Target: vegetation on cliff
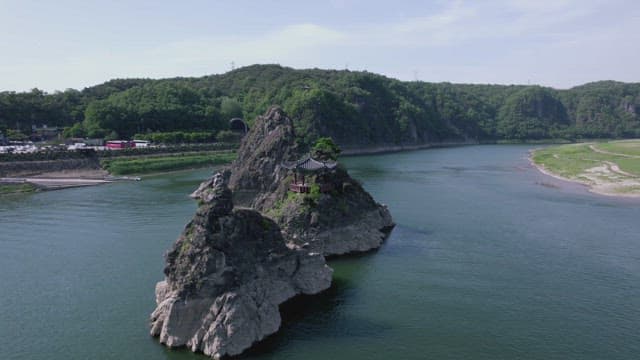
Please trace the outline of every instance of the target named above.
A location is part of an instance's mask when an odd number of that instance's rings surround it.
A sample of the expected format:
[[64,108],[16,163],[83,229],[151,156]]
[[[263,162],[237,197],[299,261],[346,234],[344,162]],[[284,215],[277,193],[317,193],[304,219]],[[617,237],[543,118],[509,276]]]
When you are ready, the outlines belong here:
[[228,120],[233,117],[252,119],[265,112],[270,105],[279,103],[295,121],[299,143],[310,145],[320,136],[331,136],[340,146],[355,147],[400,144],[416,144],[449,140],[467,140],[480,141],[594,137],[640,137],[640,84],[605,81],[587,84],[567,90],[558,90],[536,86],[470,85],[444,83],[404,82],[367,72],[324,70],[296,70],[275,65],[253,65],[222,74],[197,78],[149,79],[116,79],[81,91],[69,90],[48,94],[36,89],[26,93],[0,92],[0,129],[30,129],[31,125],[63,126],[73,130],[74,135],[131,137],[137,134],[183,131],[215,133],[228,128]]

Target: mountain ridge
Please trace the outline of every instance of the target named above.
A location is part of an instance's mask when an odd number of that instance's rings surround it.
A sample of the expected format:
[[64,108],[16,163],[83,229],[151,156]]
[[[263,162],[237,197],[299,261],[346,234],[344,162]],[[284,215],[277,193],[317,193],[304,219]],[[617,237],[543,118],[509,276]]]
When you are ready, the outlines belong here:
[[332,136],[340,146],[347,148],[363,148],[381,146],[410,146],[447,142],[488,142],[502,140],[576,139],[583,138],[621,138],[640,137],[640,83],[629,83],[607,80],[588,83],[564,90],[532,85],[455,84],[444,82],[403,81],[364,71],[310,69],[298,70],[277,65],[251,65],[222,74],[197,77],[180,77],[161,79],[115,79],[84,89],[47,94],[35,89],[28,93],[0,92],[0,131],[13,128],[27,129],[34,125],[62,126],[70,129],[69,134],[80,136],[114,136],[130,138],[139,133],[185,130],[218,132],[227,128],[230,117],[242,117],[250,122],[274,104],[280,105],[296,122],[300,143],[309,144],[321,136]]

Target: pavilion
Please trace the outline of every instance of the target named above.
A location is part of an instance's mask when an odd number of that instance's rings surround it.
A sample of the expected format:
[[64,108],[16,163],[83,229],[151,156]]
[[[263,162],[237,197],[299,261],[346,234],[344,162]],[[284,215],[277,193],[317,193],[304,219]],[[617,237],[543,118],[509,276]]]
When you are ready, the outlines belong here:
[[[309,193],[311,188],[310,184],[305,182],[305,174],[314,173],[323,173],[333,169],[337,166],[337,162],[331,161],[327,161],[327,162],[314,159],[309,154],[301,159],[296,161],[282,163],[282,167],[283,167],[294,172],[294,180],[290,183],[289,188],[290,191],[298,193]],[[330,192],[333,188],[332,184],[328,183],[320,183],[320,192]]]

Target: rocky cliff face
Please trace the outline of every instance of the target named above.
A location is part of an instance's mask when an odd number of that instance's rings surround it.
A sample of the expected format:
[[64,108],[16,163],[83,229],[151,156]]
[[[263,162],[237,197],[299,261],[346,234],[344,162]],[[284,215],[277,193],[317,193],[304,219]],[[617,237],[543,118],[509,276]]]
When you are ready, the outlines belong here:
[[273,107],[264,116],[258,117],[249,134],[245,137],[239,150],[237,159],[231,167],[230,187],[234,192],[236,201],[245,206],[252,207],[274,219],[282,229],[287,242],[309,248],[325,255],[334,255],[371,250],[380,246],[394,225],[391,217],[386,207],[377,203],[362,187],[358,182],[350,177],[345,169],[339,166],[327,173],[308,177],[310,182],[331,183],[332,191],[327,193],[299,194],[289,192],[288,187],[293,178],[292,173],[281,166],[282,162],[297,160],[304,155],[295,144],[295,135],[293,123],[279,107]]
[[286,193],[286,189],[283,185],[287,173],[281,166],[282,162],[297,159],[301,154],[295,142],[295,134],[292,120],[285,115],[281,108],[272,106],[264,116],[258,117],[250,131],[243,140],[236,159],[233,163],[231,169],[232,173],[229,184],[234,193],[234,200],[240,205],[254,208],[261,210],[268,208]]
[[325,175],[308,177],[308,181],[330,184],[333,190],[327,193],[300,194],[288,192],[280,201],[263,211],[280,225],[287,240],[291,243],[305,247],[328,256],[367,251],[378,248],[383,242],[394,225],[390,213],[386,207],[375,202],[356,180],[352,179],[343,168],[338,168]]
[[166,256],[165,280],[158,283],[156,287],[157,309],[151,314],[151,335],[159,337],[161,343],[171,347],[187,346],[191,350],[217,358],[227,355],[236,355],[279,328],[281,320],[278,305],[297,294],[313,294],[330,287],[331,269],[326,266],[323,256],[308,249],[285,243],[279,225],[254,210],[233,208],[232,196],[225,175],[217,174],[213,179],[202,184],[192,196],[201,203],[193,219]]

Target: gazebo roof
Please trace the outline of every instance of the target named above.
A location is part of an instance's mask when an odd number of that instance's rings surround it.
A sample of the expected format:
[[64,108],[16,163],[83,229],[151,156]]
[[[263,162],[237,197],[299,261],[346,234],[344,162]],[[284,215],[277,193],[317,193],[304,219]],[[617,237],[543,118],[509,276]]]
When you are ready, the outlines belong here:
[[320,161],[313,158],[309,155],[297,161],[287,162],[283,162],[282,165],[285,168],[291,170],[296,170],[315,171],[323,169],[332,169],[337,166],[337,162],[330,161],[326,162]]

